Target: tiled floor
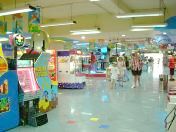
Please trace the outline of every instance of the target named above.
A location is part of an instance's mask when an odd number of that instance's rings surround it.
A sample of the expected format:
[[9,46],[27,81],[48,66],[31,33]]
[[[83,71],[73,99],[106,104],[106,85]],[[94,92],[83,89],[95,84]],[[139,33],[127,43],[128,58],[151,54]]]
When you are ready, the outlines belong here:
[[[59,103],[58,107],[54,110],[48,113],[49,123],[43,126],[37,128],[28,126],[24,127],[19,127],[9,131],[12,132],[165,132],[163,120],[166,114],[164,111],[165,107],[165,96],[163,92],[159,92],[159,86],[158,77],[162,70],[157,68],[156,65],[153,70],[156,70],[153,72],[144,72],[142,75],[142,86],[134,89],[131,89],[132,82],[125,82],[124,88],[108,89],[108,82],[104,79],[88,79],[86,88],[82,90],[59,90]],[[130,76],[130,77],[132,81],[132,77]]]

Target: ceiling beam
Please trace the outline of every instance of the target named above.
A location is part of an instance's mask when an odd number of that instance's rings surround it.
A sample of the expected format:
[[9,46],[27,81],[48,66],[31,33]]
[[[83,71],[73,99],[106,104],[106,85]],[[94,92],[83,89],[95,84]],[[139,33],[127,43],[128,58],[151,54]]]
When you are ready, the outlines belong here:
[[126,4],[121,0],[112,0],[112,1],[118,8],[127,13],[132,11],[128,5]]

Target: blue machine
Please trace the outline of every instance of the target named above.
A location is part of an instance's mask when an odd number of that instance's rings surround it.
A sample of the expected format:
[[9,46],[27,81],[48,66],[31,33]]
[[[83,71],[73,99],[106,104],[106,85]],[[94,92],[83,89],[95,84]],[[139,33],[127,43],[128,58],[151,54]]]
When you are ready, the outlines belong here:
[[16,75],[15,71],[8,71],[1,76],[0,77],[0,123],[0,132],[2,132],[15,127],[19,125],[19,111],[18,94],[18,82],[17,73]]

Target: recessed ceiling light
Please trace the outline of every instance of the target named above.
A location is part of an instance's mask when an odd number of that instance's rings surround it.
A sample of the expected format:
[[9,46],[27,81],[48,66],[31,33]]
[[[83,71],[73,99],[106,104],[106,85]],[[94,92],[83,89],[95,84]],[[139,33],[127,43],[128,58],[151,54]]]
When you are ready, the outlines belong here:
[[85,40],[86,37],[85,36],[81,36],[81,39]]
[[164,32],[163,31],[163,35],[166,35],[168,33]]
[[124,34],[120,35],[123,37],[126,37],[126,35]]

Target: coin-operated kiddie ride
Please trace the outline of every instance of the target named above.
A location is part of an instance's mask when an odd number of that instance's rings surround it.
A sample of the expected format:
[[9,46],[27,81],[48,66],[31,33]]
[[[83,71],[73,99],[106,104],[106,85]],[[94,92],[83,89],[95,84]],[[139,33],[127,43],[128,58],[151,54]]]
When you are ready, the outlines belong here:
[[[47,42],[44,37],[45,33],[41,31],[40,33],[37,33],[32,36],[32,48],[17,59],[17,71],[19,80],[20,88],[20,92],[19,96],[20,102],[20,110],[21,124],[25,125],[28,124],[34,126],[39,126],[44,124],[48,122],[47,116],[46,112],[47,112],[53,108],[55,108],[57,104],[57,92],[57,86],[52,85],[51,80],[49,77],[48,72],[48,61],[50,57],[50,54],[45,52],[45,48],[47,47]],[[37,35],[40,38],[36,38]],[[19,47],[18,50],[22,50]]]
[[8,70],[8,63],[6,59],[4,57],[2,50],[2,46],[0,43],[0,132],[5,131],[7,130],[15,127],[18,126],[19,122],[19,114],[18,89],[18,80],[17,75],[15,70]]

